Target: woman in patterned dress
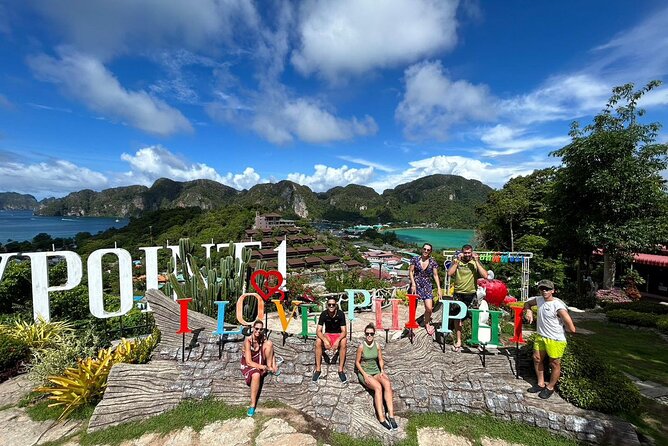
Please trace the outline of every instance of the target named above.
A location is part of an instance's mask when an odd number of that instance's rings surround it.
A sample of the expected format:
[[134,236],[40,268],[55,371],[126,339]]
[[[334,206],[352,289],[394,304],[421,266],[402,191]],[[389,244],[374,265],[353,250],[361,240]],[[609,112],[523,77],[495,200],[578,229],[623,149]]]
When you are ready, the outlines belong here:
[[259,320],[254,322],[251,334],[244,340],[243,351],[243,355],[241,359],[241,371],[244,377],[246,383],[250,388],[251,392],[250,399],[250,406],[246,414],[251,417],[254,416],[258,397],[263,378],[268,373],[277,373],[276,361],[274,353],[273,344],[270,340],[266,340],[264,336],[263,322]]
[[411,282],[410,292],[418,295],[420,300],[424,302],[425,309],[424,318],[424,326],[429,335],[434,335],[435,330],[431,323],[431,316],[433,308],[433,290],[431,281],[433,277],[436,283],[439,298],[442,294],[438,272],[438,264],[431,256],[433,248],[431,244],[425,243],[422,249],[422,255],[411,258],[409,269],[409,275]]

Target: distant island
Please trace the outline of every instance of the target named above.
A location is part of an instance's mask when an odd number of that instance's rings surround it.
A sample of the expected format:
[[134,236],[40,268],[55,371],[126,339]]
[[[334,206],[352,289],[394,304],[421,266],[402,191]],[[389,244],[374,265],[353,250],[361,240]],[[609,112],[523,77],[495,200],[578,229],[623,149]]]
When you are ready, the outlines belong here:
[[13,192],[0,192],[0,210],[32,210],[36,215],[71,217],[116,217],[121,218],[138,217],[149,211],[195,207],[205,210],[212,210],[231,205],[236,205],[265,212],[280,212],[288,218],[329,220],[362,224],[373,224],[400,221],[418,225],[436,224],[440,227],[473,228],[477,223],[474,211],[476,207],[484,203],[492,189],[479,181],[466,179],[460,176],[437,174],[421,178],[384,191],[381,195],[369,187],[351,184],[344,187],[336,187],[321,193],[314,192],[308,187],[286,180],[275,183],[258,184],[247,190],[240,191],[212,180],[199,180],[180,182],[164,178],[159,179],[150,187],[137,185],[107,189],[102,191],[84,190],[71,193],[61,198],[47,198],[38,202],[32,195],[24,195]]

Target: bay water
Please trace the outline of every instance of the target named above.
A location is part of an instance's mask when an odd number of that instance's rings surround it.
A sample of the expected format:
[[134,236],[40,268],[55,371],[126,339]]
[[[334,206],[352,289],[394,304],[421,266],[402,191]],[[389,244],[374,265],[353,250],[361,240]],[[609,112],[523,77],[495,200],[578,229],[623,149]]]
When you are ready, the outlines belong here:
[[38,233],[47,233],[53,238],[68,238],[73,237],[80,232],[88,232],[94,235],[113,227],[120,228],[128,224],[129,219],[108,217],[55,217],[37,216],[31,211],[18,211],[0,210],[0,243],[6,243],[10,240],[21,241],[32,240]]
[[474,239],[475,231],[470,229],[443,229],[421,228],[399,228],[397,229],[391,229],[397,236],[400,240],[409,243],[413,243],[420,246],[425,243],[431,243],[434,249],[446,249],[450,248],[457,249],[461,248],[465,244],[472,244]]

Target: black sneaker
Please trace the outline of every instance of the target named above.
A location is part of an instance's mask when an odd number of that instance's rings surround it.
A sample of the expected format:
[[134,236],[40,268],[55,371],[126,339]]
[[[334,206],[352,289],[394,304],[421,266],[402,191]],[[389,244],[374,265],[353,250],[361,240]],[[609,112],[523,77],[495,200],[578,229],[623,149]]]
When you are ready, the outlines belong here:
[[547,388],[544,386],[540,386],[537,384],[535,384],[526,391],[529,393],[540,393],[543,389]]
[[392,426],[390,424],[387,420],[383,420],[385,421],[381,421],[380,424],[388,430],[392,430]]
[[551,390],[546,387],[542,390],[541,390],[538,396],[543,399],[547,399],[551,397],[554,392],[554,389]]
[[389,422],[393,430],[394,430],[398,429],[398,425],[395,420],[394,418],[388,417],[387,418],[387,419]]
[[318,382],[319,379],[321,375],[321,372],[319,371],[314,371],[312,378],[313,383],[314,382]]
[[345,373],[346,372],[341,371],[337,373],[342,383],[347,383],[347,377]]

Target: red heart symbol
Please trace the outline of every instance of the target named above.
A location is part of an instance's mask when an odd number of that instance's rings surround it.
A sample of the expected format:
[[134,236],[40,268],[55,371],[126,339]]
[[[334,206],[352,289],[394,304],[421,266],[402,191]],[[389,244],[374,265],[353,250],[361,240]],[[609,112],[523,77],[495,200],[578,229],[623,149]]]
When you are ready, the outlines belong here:
[[[284,292],[279,289],[283,282],[283,275],[278,271],[272,271],[258,270],[253,272],[250,279],[252,286],[264,301],[268,301],[274,294],[278,293],[280,296],[279,298],[281,302],[284,300],[285,296]],[[262,287],[258,285],[256,280],[259,275],[265,277],[265,284],[267,288],[266,293]],[[277,283],[274,287],[270,285],[270,278],[275,276]]]

